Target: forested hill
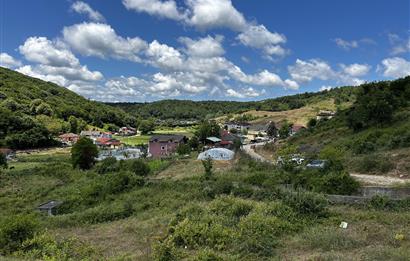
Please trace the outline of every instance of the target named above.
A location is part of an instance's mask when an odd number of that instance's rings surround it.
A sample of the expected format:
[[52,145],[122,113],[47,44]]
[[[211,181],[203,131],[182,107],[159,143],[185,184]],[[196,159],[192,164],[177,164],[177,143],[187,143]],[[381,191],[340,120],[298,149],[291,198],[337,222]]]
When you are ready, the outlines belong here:
[[109,105],[121,108],[125,111],[133,115],[145,118],[150,117],[158,118],[164,120],[176,119],[177,120],[198,120],[216,117],[232,113],[238,113],[252,110],[275,111],[282,111],[300,108],[306,105],[320,101],[324,99],[334,98],[336,103],[350,101],[354,101],[356,89],[353,87],[348,86],[332,89],[333,90],[314,93],[307,93],[299,94],[260,101],[245,102],[225,101],[201,101],[179,100],[164,100],[148,103],[109,103]]
[[0,67],[0,146],[5,146],[17,148],[26,148],[48,146],[52,143],[51,136],[67,131],[77,132],[89,125],[100,127],[109,124],[114,124],[118,126],[122,126],[128,124],[134,124],[135,119],[119,108],[115,108],[102,103],[88,100],[81,96],[65,88],[52,83],[33,78],[5,68]]

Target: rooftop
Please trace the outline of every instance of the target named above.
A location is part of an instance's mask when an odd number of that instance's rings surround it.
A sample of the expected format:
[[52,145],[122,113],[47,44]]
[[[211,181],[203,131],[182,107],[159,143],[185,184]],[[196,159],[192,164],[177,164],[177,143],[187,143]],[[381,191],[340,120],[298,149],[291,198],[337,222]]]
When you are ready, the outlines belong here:
[[42,204],[39,207],[38,205],[38,209],[43,210],[53,209],[54,208],[59,206],[64,202],[53,200],[51,200],[47,202]]
[[170,134],[168,135],[155,135],[150,138],[149,142],[179,142],[183,141],[186,137],[182,135],[174,135]]

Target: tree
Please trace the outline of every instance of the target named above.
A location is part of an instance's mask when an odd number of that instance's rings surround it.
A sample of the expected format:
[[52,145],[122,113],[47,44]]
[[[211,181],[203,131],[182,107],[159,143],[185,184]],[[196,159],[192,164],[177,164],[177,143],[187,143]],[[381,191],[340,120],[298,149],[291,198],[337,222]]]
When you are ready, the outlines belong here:
[[238,132],[238,130],[234,128],[230,129],[229,132],[233,134],[237,134]]
[[317,125],[317,121],[316,118],[311,118],[308,122],[307,126],[309,127],[307,128],[312,128],[316,126]]
[[151,119],[147,120],[142,120],[140,123],[139,128],[141,132],[141,134],[145,134],[144,135],[148,134],[153,131],[154,131],[155,127],[155,124],[153,120]]
[[204,176],[205,180],[207,180],[211,179],[213,172],[212,173],[213,164],[212,160],[209,156],[206,160],[202,160],[202,163],[205,171]]
[[289,137],[290,129],[292,125],[287,122],[285,122],[281,127],[279,130],[279,134],[280,138],[285,138]]
[[98,151],[97,147],[90,138],[82,137],[74,145],[71,150],[71,157],[72,163],[74,168],[78,167],[81,169],[90,169],[95,163],[95,159],[98,155]]
[[189,144],[181,144],[176,148],[176,153],[177,151],[178,155],[185,155],[190,154],[191,150],[191,148]]
[[79,132],[78,131],[78,121],[76,117],[72,116],[71,115],[68,119],[68,121],[70,125],[70,132],[75,133]]
[[190,139],[189,139],[188,143],[190,147],[194,150],[197,150],[199,146],[199,141],[197,137],[195,136],[194,136]]
[[221,129],[219,125],[214,121],[203,121],[200,125],[196,133],[196,135],[201,142],[203,142],[207,139],[206,138],[213,136],[214,137],[220,137],[221,134],[220,133]]
[[278,130],[274,122],[273,121],[269,123],[267,130],[267,135],[270,137],[276,137],[278,133]]
[[2,153],[0,153],[0,167],[5,168],[3,169],[7,169],[8,166],[6,154]]

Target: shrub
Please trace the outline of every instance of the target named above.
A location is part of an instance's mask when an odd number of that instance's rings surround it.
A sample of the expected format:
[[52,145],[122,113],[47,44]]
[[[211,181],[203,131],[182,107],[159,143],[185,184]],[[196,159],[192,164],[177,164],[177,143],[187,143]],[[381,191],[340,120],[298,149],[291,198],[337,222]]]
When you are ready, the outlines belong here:
[[391,170],[394,166],[394,165],[390,160],[389,158],[379,155],[367,155],[365,156],[357,159],[354,163],[354,169],[359,172],[366,173],[376,172],[377,173],[386,173]]
[[283,191],[280,197],[282,197],[285,204],[289,205],[295,212],[301,215],[310,216],[310,217],[319,218],[327,216],[328,212],[327,205],[328,207],[328,202],[324,196],[313,192],[310,192],[299,190],[295,192],[289,191]]
[[278,244],[278,236],[285,232],[289,231],[290,225],[285,221],[283,221],[278,218],[274,216],[267,216],[256,212],[255,211],[241,220],[238,226],[239,228],[240,234],[238,238],[238,245],[241,251],[246,253],[249,252],[253,253],[257,253],[263,256],[267,256],[271,255],[274,249]]
[[35,260],[79,260],[98,259],[96,250],[87,245],[80,241],[74,238],[71,238],[58,241],[50,235],[46,233],[40,233],[42,234],[37,234],[31,239],[24,241],[22,245],[21,250],[12,254],[15,256],[26,259]]
[[332,172],[323,175],[320,179],[319,184],[315,189],[318,192],[326,193],[327,194],[331,194],[350,195],[354,193],[359,189],[360,185],[358,181],[353,178],[346,172]]
[[0,254],[9,254],[20,249],[22,243],[26,240],[33,238],[33,237],[39,226],[35,217],[31,215],[21,215],[10,217],[2,222],[0,232]]
[[189,144],[180,144],[176,149],[177,154],[180,155],[185,155],[190,154],[191,150],[191,148]]
[[104,174],[106,173],[119,171],[119,166],[115,157],[110,157],[101,161],[99,165],[98,163],[97,170],[97,172],[100,174]]
[[212,162],[211,158],[207,158],[206,160],[202,160],[202,163],[205,171],[204,176],[205,180],[207,180],[211,179],[212,175],[213,162]]
[[139,176],[146,176],[150,173],[150,169],[149,165],[142,160],[140,159],[136,159],[138,160],[134,160],[130,161],[130,170],[134,173]]

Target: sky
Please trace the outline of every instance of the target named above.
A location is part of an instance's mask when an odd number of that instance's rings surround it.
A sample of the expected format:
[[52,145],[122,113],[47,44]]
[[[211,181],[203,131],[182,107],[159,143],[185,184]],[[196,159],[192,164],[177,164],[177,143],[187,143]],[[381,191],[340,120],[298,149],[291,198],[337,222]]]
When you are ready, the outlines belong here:
[[410,75],[410,1],[406,0],[317,0],[313,1],[291,0],[115,0],[108,1],[94,0],[75,1],[66,0],[0,0],[0,65],[33,77],[56,83],[90,99],[108,102],[143,102],[164,99],[215,100],[258,100],[299,93],[320,91],[340,86],[357,85],[370,81],[389,80]]

